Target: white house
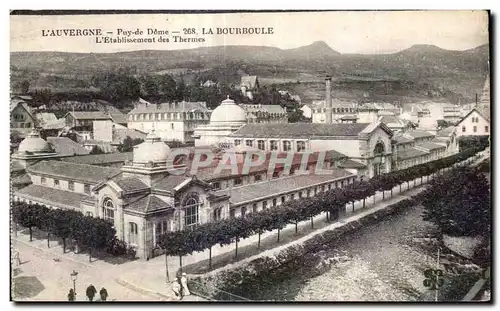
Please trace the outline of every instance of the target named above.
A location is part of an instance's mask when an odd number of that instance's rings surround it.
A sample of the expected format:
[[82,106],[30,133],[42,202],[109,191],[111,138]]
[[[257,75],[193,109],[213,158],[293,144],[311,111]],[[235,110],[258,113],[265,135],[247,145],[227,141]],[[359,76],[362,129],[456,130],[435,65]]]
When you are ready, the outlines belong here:
[[457,130],[457,137],[466,136],[479,136],[490,135],[490,115],[488,109],[482,109],[474,108],[464,117],[458,122],[456,126]]

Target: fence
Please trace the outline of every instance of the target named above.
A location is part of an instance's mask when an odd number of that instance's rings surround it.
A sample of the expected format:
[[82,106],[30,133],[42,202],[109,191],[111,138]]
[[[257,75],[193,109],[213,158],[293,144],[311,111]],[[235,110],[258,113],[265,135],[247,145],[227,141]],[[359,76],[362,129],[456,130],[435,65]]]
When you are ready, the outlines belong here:
[[250,299],[239,296],[235,294],[230,293],[217,288],[211,285],[203,284],[199,282],[192,280],[188,280],[190,292],[194,295],[210,301],[232,301],[230,302],[239,301],[251,301]]

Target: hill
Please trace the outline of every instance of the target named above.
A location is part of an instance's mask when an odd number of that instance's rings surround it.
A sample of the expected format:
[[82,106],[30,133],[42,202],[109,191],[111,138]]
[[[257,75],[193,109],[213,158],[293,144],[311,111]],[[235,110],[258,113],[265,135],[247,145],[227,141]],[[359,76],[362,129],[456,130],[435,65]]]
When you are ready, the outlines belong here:
[[480,92],[488,72],[489,46],[485,45],[465,51],[452,51],[429,45],[415,45],[398,53],[373,55],[359,54],[342,54],[332,49],[325,42],[319,41],[307,46],[291,49],[284,49],[262,46],[218,46],[183,50],[161,51],[146,50],[115,53],[73,53],[51,52],[11,52],[11,70],[12,84],[25,79],[35,88],[46,87],[56,88],[89,87],[91,77],[98,72],[114,70],[121,67],[127,67],[135,74],[158,74],[167,73],[177,77],[184,77],[188,82],[201,73],[214,76],[215,80],[230,80],[234,83],[238,83],[237,78],[243,74],[259,75],[263,84],[281,84],[295,82],[321,82],[324,74],[328,73],[339,79],[347,77],[366,82],[370,80],[394,81],[401,80],[417,85],[428,84],[442,93],[452,93],[470,100],[474,99],[475,93]]

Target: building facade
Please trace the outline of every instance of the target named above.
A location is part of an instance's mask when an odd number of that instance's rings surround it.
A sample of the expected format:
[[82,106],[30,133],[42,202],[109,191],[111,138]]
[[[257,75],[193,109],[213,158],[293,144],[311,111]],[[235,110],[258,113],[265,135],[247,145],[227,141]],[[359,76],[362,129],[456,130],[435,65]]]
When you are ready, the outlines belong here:
[[206,106],[206,102],[180,102],[176,103],[167,103],[155,104],[141,103],[135,108],[128,113],[128,128],[147,133],[154,130],[157,135],[164,141],[177,141],[183,143],[194,142],[193,138],[194,130],[199,126],[208,124],[210,118],[211,112]]
[[485,117],[486,113],[481,113],[483,112],[476,108],[472,110],[458,122],[456,126],[457,130],[457,134],[459,137],[464,136],[490,136],[490,122],[488,117]]

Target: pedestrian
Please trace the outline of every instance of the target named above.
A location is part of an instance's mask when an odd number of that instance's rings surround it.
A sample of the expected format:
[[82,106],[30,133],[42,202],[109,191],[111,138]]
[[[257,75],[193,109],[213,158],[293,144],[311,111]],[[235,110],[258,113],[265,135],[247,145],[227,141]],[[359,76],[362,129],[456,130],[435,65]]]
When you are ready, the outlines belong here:
[[174,293],[177,299],[180,300],[182,299],[181,292],[181,287],[177,279],[172,282],[172,290]]
[[108,294],[107,290],[103,287],[100,291],[99,293],[101,298],[101,301],[106,301],[106,300],[108,296]]
[[187,281],[187,275],[186,273],[182,273],[181,282],[182,288],[182,292],[183,296],[189,296],[190,294],[190,292],[188,288]]
[[88,286],[86,290],[86,296],[88,297],[89,301],[93,301],[94,298],[97,292],[96,288],[92,285],[92,284]]
[[17,266],[20,266],[21,264],[20,256],[18,251],[15,251],[14,254],[14,260]]
[[70,289],[67,298],[68,296],[68,301],[75,301],[76,296],[74,290],[72,289]]

